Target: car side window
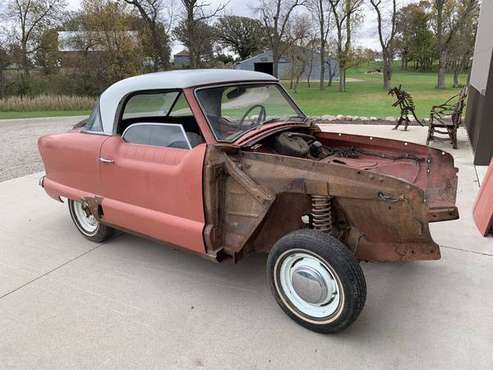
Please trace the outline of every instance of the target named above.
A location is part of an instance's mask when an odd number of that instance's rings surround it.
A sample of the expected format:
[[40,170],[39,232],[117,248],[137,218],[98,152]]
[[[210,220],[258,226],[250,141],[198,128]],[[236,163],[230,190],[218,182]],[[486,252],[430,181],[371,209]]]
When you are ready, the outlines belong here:
[[193,116],[193,113],[192,113],[188,103],[183,93],[180,93],[172,107],[170,113],[169,111],[169,116],[172,117]]
[[186,135],[182,125],[178,124],[146,123],[136,123],[129,126],[124,132],[122,136],[123,140],[128,143],[172,148],[191,149],[190,143]]
[[100,113],[99,100],[96,104],[96,105],[91,114],[82,128],[84,131],[97,132],[101,132],[103,131]]

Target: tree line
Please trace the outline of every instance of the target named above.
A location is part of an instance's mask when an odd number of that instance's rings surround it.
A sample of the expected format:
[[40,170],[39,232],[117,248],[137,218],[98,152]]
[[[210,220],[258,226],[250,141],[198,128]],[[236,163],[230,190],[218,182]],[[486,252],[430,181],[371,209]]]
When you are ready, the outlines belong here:
[[[204,0],[83,0],[78,11],[69,11],[65,0],[7,0],[0,8],[0,18],[4,26],[0,31],[0,98],[9,95],[35,95],[43,92],[72,95],[96,95],[112,83],[126,77],[146,72],[176,68],[170,61],[173,42],[179,41],[188,50],[189,68],[228,66],[267,50],[272,52],[273,74],[279,76],[278,68],[281,57],[289,59],[291,87],[296,89],[302,75],[310,76],[315,62],[320,65],[319,88],[323,90],[332,83],[333,72],[327,61],[329,57],[338,61],[339,69],[338,90],[346,90],[346,70],[367,61],[380,61],[384,89],[390,88],[396,59],[400,60],[402,69],[437,72],[437,88],[446,88],[445,73],[454,73],[454,85],[458,85],[458,75],[470,69],[479,14],[480,0],[421,0],[401,7],[399,0],[257,0],[251,17],[229,15],[226,3],[214,7]],[[363,28],[377,34],[379,51],[357,47],[356,37]]]

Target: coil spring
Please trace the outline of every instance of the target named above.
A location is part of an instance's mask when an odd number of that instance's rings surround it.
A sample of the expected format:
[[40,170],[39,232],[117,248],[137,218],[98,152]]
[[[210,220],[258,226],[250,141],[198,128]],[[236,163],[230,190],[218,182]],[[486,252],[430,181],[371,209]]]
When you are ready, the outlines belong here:
[[332,197],[328,196],[312,195],[312,227],[316,230],[324,232],[331,233],[332,231],[332,209],[331,205]]

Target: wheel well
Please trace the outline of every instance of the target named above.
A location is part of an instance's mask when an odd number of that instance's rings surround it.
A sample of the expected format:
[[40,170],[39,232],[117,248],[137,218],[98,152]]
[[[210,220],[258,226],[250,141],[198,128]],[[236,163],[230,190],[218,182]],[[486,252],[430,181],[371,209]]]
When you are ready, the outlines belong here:
[[[251,250],[268,253],[274,244],[283,236],[293,231],[301,229],[312,228],[311,222],[312,212],[312,200],[310,195],[301,193],[279,193],[276,200],[265,217],[257,232],[252,237],[246,247],[247,250]],[[342,208],[337,203],[337,199],[333,199],[332,205],[333,229],[331,235],[340,240],[346,245],[351,227]],[[310,219],[309,224],[302,217],[307,215]]]
[[311,200],[309,195],[297,193],[279,193],[275,201],[269,210],[258,230],[247,244],[247,249],[252,249],[257,252],[269,252],[275,242],[288,233],[292,231],[304,228],[306,226],[302,220],[302,216],[310,214],[311,210]]

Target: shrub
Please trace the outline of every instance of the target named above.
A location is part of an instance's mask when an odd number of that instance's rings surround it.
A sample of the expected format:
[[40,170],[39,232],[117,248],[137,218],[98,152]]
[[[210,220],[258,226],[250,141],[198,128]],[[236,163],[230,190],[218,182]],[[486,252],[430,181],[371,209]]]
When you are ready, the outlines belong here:
[[21,97],[17,96],[7,97],[3,99],[0,99],[0,111],[14,111],[18,112],[25,111],[74,111],[91,110],[95,103],[95,98],[91,97],[83,96],[50,95],[49,95],[41,95],[32,97],[27,96]]

